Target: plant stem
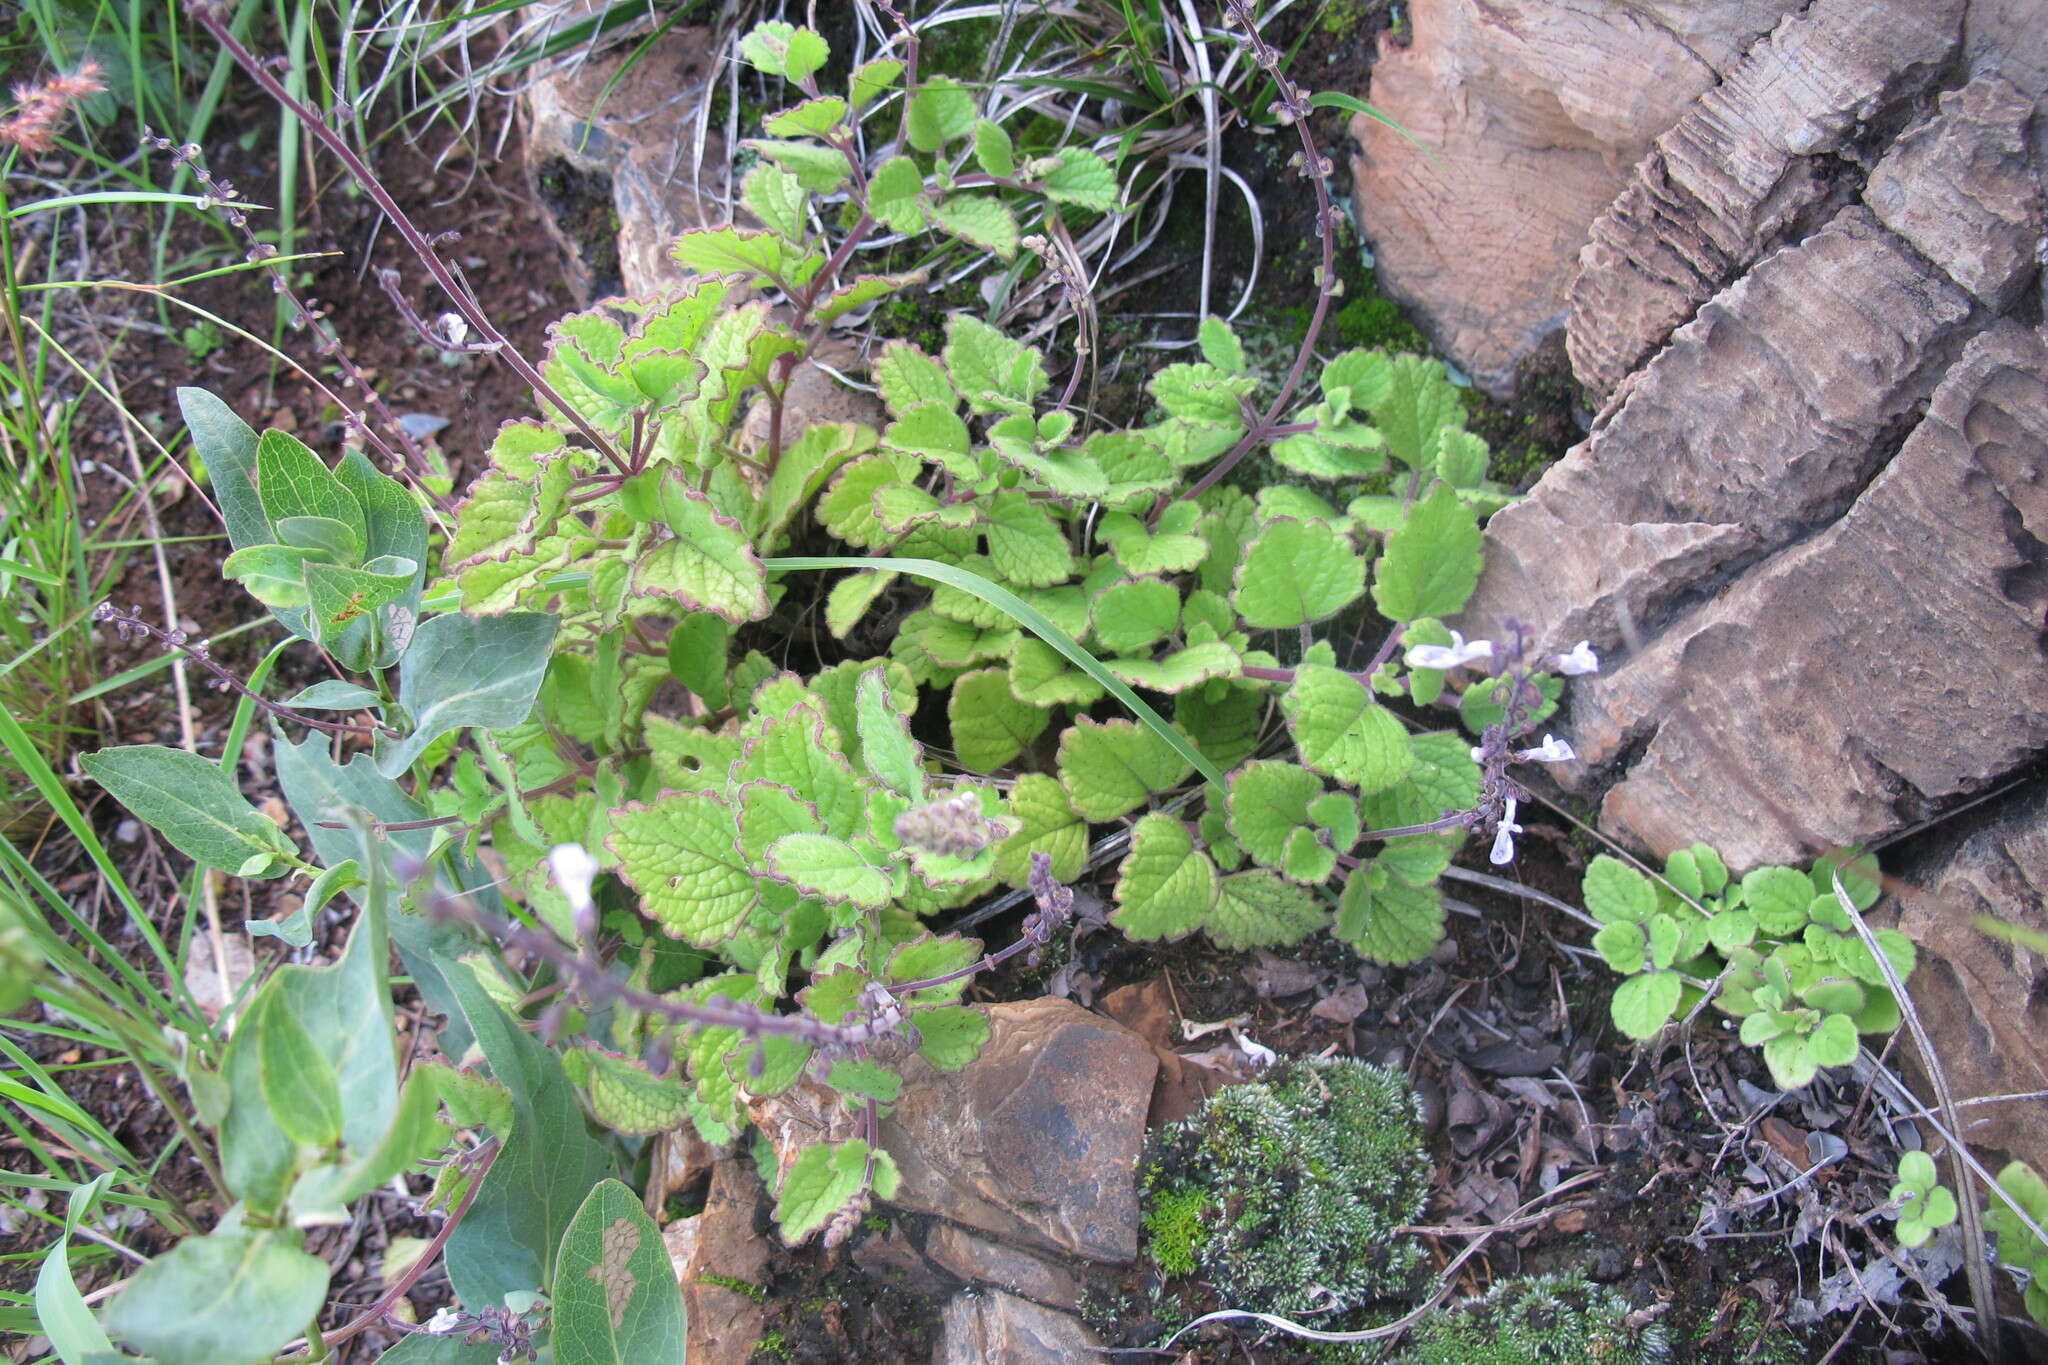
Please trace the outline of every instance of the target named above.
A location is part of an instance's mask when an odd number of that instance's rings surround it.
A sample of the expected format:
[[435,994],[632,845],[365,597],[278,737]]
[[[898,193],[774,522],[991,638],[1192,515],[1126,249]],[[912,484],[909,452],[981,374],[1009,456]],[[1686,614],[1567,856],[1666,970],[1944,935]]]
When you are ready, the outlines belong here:
[[570,421],[593,447],[617,467],[625,464],[612,442],[596,430],[503,335],[477,299],[358,154],[319,113],[291,93],[231,32],[221,10],[208,0],[192,5],[193,19],[210,34],[245,73],[335,155],[407,243],[443,291],[483,340],[533,391]]
[[1241,26],[1251,44],[1255,60],[1269,71],[1279,92],[1277,106],[1283,120],[1293,122],[1302,145],[1302,173],[1312,182],[1317,202],[1317,234],[1322,247],[1316,303],[1309,324],[1290,371],[1264,416],[1250,426],[1240,441],[1186,491],[1162,502],[1151,519],[1156,526],[1159,514],[1174,501],[1197,498],[1229,473],[1250,451],[1273,438],[1283,425],[1279,418],[1297,393],[1339,285],[1335,275],[1335,213],[1322,169],[1322,159],[1309,125],[1310,105],[1297,86],[1283,73],[1281,57],[1260,34],[1246,0],[1226,0],[1229,15]]
[[309,1337],[307,1360],[318,1359],[326,1352],[377,1324],[397,1301],[411,1289],[433,1263],[471,1206],[500,1150],[497,1138],[491,1138],[478,1148],[472,1158],[480,1161],[480,1167],[471,1178],[462,1198],[425,1249],[402,1276],[395,1282],[367,1309],[335,1332],[324,1337]]

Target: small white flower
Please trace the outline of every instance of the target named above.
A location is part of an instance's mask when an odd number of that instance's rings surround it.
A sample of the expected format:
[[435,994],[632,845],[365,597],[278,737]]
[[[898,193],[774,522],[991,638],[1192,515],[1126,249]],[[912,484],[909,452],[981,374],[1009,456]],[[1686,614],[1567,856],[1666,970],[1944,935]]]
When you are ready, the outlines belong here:
[[1483,746],[1472,746],[1469,751],[1471,757],[1475,763],[1482,763],[1485,761],[1486,751]]
[[1554,656],[1552,663],[1557,672],[1566,676],[1581,676],[1598,673],[1599,661],[1588,640],[1581,640],[1571,651]]
[[553,847],[548,854],[550,872],[556,884],[579,914],[589,913],[593,908],[591,890],[600,865],[581,844],[565,843]]
[[444,1334],[455,1330],[461,1319],[460,1311],[452,1306],[445,1306],[440,1309],[422,1326],[421,1330],[430,1334]]
[[1413,646],[1406,652],[1405,661],[1409,667],[1447,670],[1461,667],[1476,660],[1492,661],[1494,653],[1493,643],[1483,640],[1465,641],[1459,632],[1452,631],[1452,646],[1424,645]]
[[1513,835],[1523,832],[1523,827],[1514,821],[1518,803],[1515,797],[1509,795],[1506,799],[1505,812],[1499,824],[1490,853],[1490,862],[1496,866],[1505,865],[1513,860],[1515,855]]
[[1569,743],[1547,733],[1542,745],[1515,753],[1515,760],[1522,762],[1541,762],[1548,763],[1569,762],[1576,759],[1576,755]]

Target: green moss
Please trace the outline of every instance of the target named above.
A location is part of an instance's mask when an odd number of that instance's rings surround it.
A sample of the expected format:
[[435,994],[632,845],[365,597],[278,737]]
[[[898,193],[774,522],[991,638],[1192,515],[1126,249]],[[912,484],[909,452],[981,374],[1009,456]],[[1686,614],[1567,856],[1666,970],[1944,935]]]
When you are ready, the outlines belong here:
[[1665,1330],[1655,1320],[1635,1323],[1628,1301],[1615,1290],[1591,1284],[1576,1276],[1544,1275],[1500,1282],[1484,1297],[1453,1305],[1429,1316],[1407,1335],[1392,1365],[1658,1365],[1672,1358]]
[[752,1284],[739,1278],[713,1274],[707,1274],[697,1277],[701,1282],[717,1286],[742,1295],[758,1303],[767,1301],[769,1291],[764,1287]]
[[1320,26],[1324,32],[1334,37],[1342,37],[1350,33],[1384,7],[1385,0],[1328,0],[1320,16]]
[[1420,1213],[1432,1167],[1422,1147],[1416,1099],[1399,1073],[1349,1058],[1292,1061],[1263,1081],[1225,1088],[1195,1115],[1155,1136],[1140,1170],[1154,1258],[1166,1274],[1196,1274],[1230,1305],[1286,1314],[1359,1305],[1406,1291],[1420,1255],[1416,1242],[1393,1231]]
[[1429,341],[1406,317],[1394,302],[1374,293],[1353,299],[1338,310],[1331,320],[1337,339],[1347,348],[1379,348],[1398,352],[1429,353]]
[[1148,1204],[1143,1221],[1148,1237],[1147,1252],[1163,1272],[1170,1275],[1189,1275],[1197,1269],[1196,1242],[1201,1230],[1201,1217],[1208,1204],[1208,1198],[1199,1187],[1187,1186],[1163,1191]]

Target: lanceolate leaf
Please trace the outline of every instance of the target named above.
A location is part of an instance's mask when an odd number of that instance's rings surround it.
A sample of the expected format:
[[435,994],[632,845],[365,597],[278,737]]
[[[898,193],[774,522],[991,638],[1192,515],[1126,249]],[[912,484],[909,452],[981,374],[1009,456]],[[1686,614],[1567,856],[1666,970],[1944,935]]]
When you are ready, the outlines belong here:
[[269,1360],[314,1321],[324,1301],[329,1279],[327,1264],[301,1249],[302,1233],[295,1229],[265,1229],[237,1226],[186,1239],[139,1271],[115,1300],[106,1317],[109,1332],[164,1365],[252,1365]]
[[494,730],[520,724],[530,712],[545,674],[557,620],[549,615],[522,612],[476,619],[456,612],[432,618],[418,628],[401,666],[400,702],[413,721],[414,731],[379,754],[378,770],[388,777],[398,777],[439,735],[470,725]]
[[489,997],[473,973],[455,969],[448,980],[495,1078],[511,1092],[511,1127],[470,1209],[448,1242],[446,1258],[450,1279],[462,1304],[473,1311],[502,1304],[507,1293],[548,1292],[554,1281],[554,1261],[564,1231],[591,1189],[613,1170],[607,1148],[590,1136],[581,1106],[556,1054],[522,1029]]
[[100,750],[83,758],[82,764],[89,775],[182,852],[206,866],[251,877],[272,877],[287,871],[295,853],[290,841],[276,825],[256,811],[217,763],[187,751],[158,746],[125,746]]
[[564,1233],[556,1268],[551,1341],[557,1365],[644,1365],[648,1362],[683,1360],[685,1351],[685,1313],[681,1290],[660,1233],[634,1193],[619,1181],[607,1179],[594,1186]]

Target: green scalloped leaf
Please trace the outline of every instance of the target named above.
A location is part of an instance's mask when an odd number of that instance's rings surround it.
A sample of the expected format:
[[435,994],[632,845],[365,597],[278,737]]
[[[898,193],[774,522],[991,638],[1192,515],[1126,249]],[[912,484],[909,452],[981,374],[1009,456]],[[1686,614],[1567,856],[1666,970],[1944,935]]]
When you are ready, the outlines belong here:
[[1146,803],[1152,795],[1172,790],[1190,776],[1194,767],[1153,730],[1123,719],[1097,722],[1083,715],[1060,739],[1057,764],[1060,779],[1076,811],[1092,821],[1111,820]]
[[1280,870],[1285,864],[1290,836],[1309,825],[1308,804],[1324,793],[1322,778],[1302,767],[1281,761],[1262,760],[1251,762],[1231,774],[1227,791],[1227,816],[1229,831],[1246,853],[1266,867]]
[[959,1071],[975,1059],[990,1035],[990,1027],[984,1013],[978,1008],[962,1006],[947,1006],[938,1008],[917,1010],[910,1015],[910,1023],[919,1037],[918,1053],[937,1070],[944,1072]]
[[1111,659],[1105,664],[1113,674],[1129,685],[1171,695],[1185,692],[1214,680],[1235,678],[1243,675],[1243,658],[1229,644],[1212,640],[1190,646],[1157,659]]
[[1657,908],[1656,886],[1649,879],[1632,867],[1609,855],[1601,854],[1592,859],[1582,880],[1582,896],[1588,913],[1604,924],[1647,921]]
[[1425,959],[1443,937],[1446,914],[1436,885],[1411,886],[1389,873],[1376,861],[1351,870],[1341,894],[1334,932],[1363,956],[1387,965],[1407,965]]
[[1121,653],[1138,650],[1170,634],[1179,623],[1181,596],[1176,586],[1158,578],[1141,578],[1114,583],[1096,593],[1091,608],[1092,631],[1097,642],[1105,649]]
[[1773,937],[1786,938],[1796,935],[1808,923],[1810,906],[1813,900],[1812,885],[1807,875],[1788,867],[1761,867],[1748,872],[1741,880],[1743,905],[1754,914],[1759,932]]
[[1172,816],[1156,812],[1143,816],[1132,829],[1130,848],[1123,862],[1114,896],[1117,906],[1110,919],[1129,937],[1136,940],[1179,939],[1202,927],[1216,903],[1219,879],[1215,866],[1206,853],[1197,850],[1186,826]]
[[1415,761],[1407,732],[1394,715],[1378,704],[1366,686],[1337,669],[1317,664],[1305,664],[1297,669],[1294,682],[1282,698],[1282,709],[1304,764],[1367,795],[1388,788],[1408,775]]
[[1264,628],[1291,628],[1331,617],[1357,599],[1364,590],[1365,563],[1341,534],[1324,522],[1278,518],[1264,523],[1237,570],[1233,602],[1248,625]]
[[634,1136],[650,1135],[677,1127],[687,1114],[688,1090],[675,1075],[654,1075],[642,1062],[588,1044],[580,1051],[588,1067],[583,1079],[595,1117],[614,1132]]
[[1617,1027],[1626,1035],[1639,1041],[1655,1037],[1678,1010],[1683,986],[1682,978],[1675,971],[1653,971],[1628,978],[1617,987],[1610,1006],[1611,1015]]
[[1016,256],[1020,234],[1016,218],[1009,208],[993,196],[974,194],[953,194],[931,205],[928,210],[934,225],[942,231],[971,245],[987,251],[1006,263]]
[[1374,600],[1382,615],[1399,623],[1426,617],[1450,617],[1461,611],[1478,581],[1482,564],[1481,535],[1477,520],[1449,485],[1441,483],[1411,507],[1401,528],[1390,533],[1375,571]]
[[992,772],[1010,762],[1040,735],[1050,722],[1052,712],[1021,702],[1012,691],[1007,669],[991,668],[964,675],[955,682],[947,705],[956,758],[971,771]]
[[894,1167],[886,1152],[872,1151],[864,1140],[856,1139],[836,1144],[820,1142],[805,1148],[784,1175],[773,1215],[786,1244],[796,1246],[821,1228],[865,1187],[871,1154],[877,1166],[877,1193],[881,1193],[880,1165],[888,1162],[893,1173]]
[[661,510],[675,538],[661,543],[634,564],[630,591],[633,596],[664,596],[691,610],[711,612],[734,624],[764,618],[769,612],[765,570],[740,523],[719,513],[711,501],[685,484],[680,469],[660,486]]
[[1235,873],[1220,880],[1217,897],[1204,925],[1205,933],[1220,946],[1228,950],[1293,945],[1327,924],[1328,914],[1310,893],[1273,873],[1262,869]]
[[766,866],[768,873],[829,904],[852,904],[868,909],[878,909],[892,898],[892,879],[849,843],[828,835],[798,833],[781,836],[767,850]]
[[1010,793],[1009,811],[1022,825],[996,849],[995,874],[1008,885],[1021,888],[1028,882],[1032,852],[1045,852],[1051,860],[1051,872],[1056,881],[1070,882],[1080,875],[1087,859],[1087,822],[1074,810],[1058,781],[1039,772],[1019,775]]
[[1060,149],[1057,155],[1057,164],[1048,170],[1042,182],[1047,199],[1098,213],[1114,212],[1118,204],[1115,174],[1106,160],[1085,148],[1070,145]]
[[642,896],[641,910],[671,935],[708,948],[736,934],[759,899],[756,876],[737,847],[735,814],[721,797],[707,792],[666,793],[651,804],[632,803],[611,813],[612,832],[604,843],[620,860],[620,875]]
[[984,530],[990,558],[1000,579],[1019,587],[1047,587],[1064,582],[1074,574],[1074,560],[1065,532],[1045,508],[1018,491],[999,494],[983,506],[988,521]]

